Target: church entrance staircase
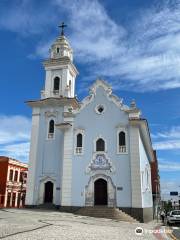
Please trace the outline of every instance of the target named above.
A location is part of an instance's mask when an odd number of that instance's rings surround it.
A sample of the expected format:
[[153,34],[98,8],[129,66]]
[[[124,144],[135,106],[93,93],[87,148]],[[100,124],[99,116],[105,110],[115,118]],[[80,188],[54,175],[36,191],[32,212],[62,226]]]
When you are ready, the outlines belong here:
[[122,221],[131,222],[137,223],[138,221],[129,215],[125,213],[117,208],[110,207],[104,206],[95,206],[93,207],[83,207],[79,209],[79,210],[75,212],[75,214],[84,216],[88,216],[100,218],[104,218],[113,219],[118,221]]

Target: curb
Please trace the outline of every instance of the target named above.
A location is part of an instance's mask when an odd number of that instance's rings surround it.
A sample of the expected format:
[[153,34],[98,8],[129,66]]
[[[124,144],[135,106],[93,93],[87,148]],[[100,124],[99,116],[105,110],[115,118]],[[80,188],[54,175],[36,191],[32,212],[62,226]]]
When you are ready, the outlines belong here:
[[174,240],[179,240],[172,234],[174,233],[168,233],[168,237],[169,236]]

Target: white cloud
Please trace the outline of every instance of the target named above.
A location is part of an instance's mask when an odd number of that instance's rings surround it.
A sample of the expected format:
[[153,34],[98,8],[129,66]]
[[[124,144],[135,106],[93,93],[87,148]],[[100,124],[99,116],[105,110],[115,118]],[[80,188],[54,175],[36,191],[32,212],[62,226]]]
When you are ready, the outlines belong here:
[[163,200],[169,200],[173,197],[170,196],[170,192],[174,191],[178,191],[178,192],[180,191],[179,184],[177,180],[178,179],[173,179],[169,180],[162,180],[161,183],[161,195]]
[[[169,200],[173,198],[175,201],[176,197],[174,197],[170,196],[170,192],[173,191],[180,191],[179,185],[180,167],[180,161],[171,159],[167,160],[166,159],[158,158],[159,168],[162,177],[164,175],[165,177],[160,179],[161,181],[161,193],[162,199],[167,200]],[[173,175],[173,179],[172,177]],[[172,174],[169,174],[170,173]]]
[[15,116],[10,116],[0,115],[0,144],[4,144],[23,141],[26,141],[30,139],[31,120],[26,117],[17,115]]
[[160,141],[153,144],[153,148],[157,150],[167,150],[180,149],[180,140],[169,140],[165,141]]
[[15,0],[11,2],[11,5],[7,4],[4,8],[2,7],[1,6],[0,13],[0,28],[1,28],[15,32],[23,36],[36,35],[41,35],[46,32],[46,34],[49,27],[50,29],[53,25],[57,24],[58,19],[58,15],[57,14],[53,14],[53,9],[49,10],[48,5],[44,4],[38,5],[36,1],[32,0]]
[[156,133],[151,135],[154,140],[154,142],[153,147],[158,150],[167,150],[180,149],[180,126],[176,126],[172,127],[168,130]]
[[0,154],[6,156],[22,161],[26,162],[28,161],[29,151],[30,146],[29,142],[25,142],[21,143],[13,144],[3,146],[0,150]]
[[[73,30],[71,38],[72,43],[77,55],[80,58],[81,62],[83,58],[87,62],[91,61],[95,61],[108,59],[112,61],[111,57],[112,58],[119,55],[124,53],[126,49],[124,45],[123,40],[126,35],[126,29],[120,25],[117,25],[108,15],[106,11],[102,5],[97,1],[74,1],[70,5],[68,0],[64,6],[69,14],[70,19],[70,24]],[[62,5],[62,0],[56,0],[60,8]]]
[[18,160],[27,161],[28,154],[29,150],[30,133],[31,127],[31,120],[28,118],[24,116],[17,115],[13,116],[10,116],[0,115],[0,155],[8,156],[14,158]]
[[173,126],[169,131],[159,132],[156,134],[152,134],[152,136],[154,139],[161,138],[168,138],[172,139],[176,138],[174,139],[178,138],[179,140],[180,136],[180,126]]
[[173,126],[175,127],[172,127],[168,130],[159,132],[155,134],[151,134],[152,138],[154,139],[154,143],[153,145],[154,149],[161,150],[167,150],[180,149],[180,126]]
[[159,168],[161,172],[180,172],[180,160],[179,162],[175,161],[169,161],[161,159],[158,159],[159,164]]
[[144,91],[153,90],[166,89],[180,87],[180,60],[179,56],[180,44],[180,34],[178,33],[180,16],[180,6],[178,2],[173,6],[166,2],[160,10],[155,8],[143,12],[135,22],[130,24],[132,27],[130,36],[128,28],[126,29],[116,23],[108,15],[106,11],[98,1],[82,1],[75,1],[70,5],[68,0],[66,4],[62,4],[62,0],[56,0],[59,5],[65,7],[69,15],[70,24],[73,28],[73,32],[71,38],[72,43],[79,61],[94,64],[90,70],[99,75],[103,75],[111,78],[112,84],[117,88],[121,88],[131,86],[135,87],[134,90]]
[[[45,57],[50,46],[50,40],[54,38],[47,33],[47,29],[56,26],[59,16],[66,16],[71,33],[70,39],[75,52],[76,59],[89,69],[89,77],[91,78],[92,74],[107,77],[108,79],[116,89],[133,87],[131,89],[135,91],[147,91],[176,88],[180,88],[180,35],[179,29],[180,15],[180,5],[179,1],[162,1],[160,8],[154,7],[147,9],[143,9],[136,15],[136,19],[130,19],[128,26],[117,23],[110,17],[100,1],[96,0],[89,1],[87,0],[54,0],[43,5],[42,11],[35,5],[35,1],[26,0],[20,5],[5,11],[6,17],[0,17],[0,27],[21,33],[38,34],[43,36],[36,48],[35,54]],[[44,40],[45,34],[42,34],[44,30],[47,35]]]
[[47,42],[45,44],[44,42],[40,43],[37,45],[34,53],[28,55],[29,58],[32,59],[36,59],[38,55],[39,56],[43,58],[47,58],[47,55],[48,57],[50,47],[54,40],[55,39],[52,39]]

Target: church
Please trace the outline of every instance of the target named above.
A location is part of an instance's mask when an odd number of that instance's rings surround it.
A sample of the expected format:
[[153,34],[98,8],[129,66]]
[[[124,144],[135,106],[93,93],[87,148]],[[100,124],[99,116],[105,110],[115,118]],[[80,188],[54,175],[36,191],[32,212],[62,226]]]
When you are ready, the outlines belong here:
[[45,77],[45,86],[41,93],[41,98],[38,100],[26,102],[32,109],[32,123],[28,179],[27,186],[26,207],[35,207],[44,204],[51,204],[61,208],[75,208],[92,207],[100,205],[117,208],[144,222],[151,220],[153,207],[151,181],[151,171],[150,164],[153,160],[153,153],[152,146],[148,124],[146,119],[141,118],[141,112],[136,106],[135,100],[131,102],[130,106],[125,105],[122,99],[113,94],[111,86],[102,79],[97,79],[90,88],[88,96],[80,102],[76,97],[75,92],[76,78],[79,72],[73,62],[73,50],[70,45],[68,40],[64,35],[63,27],[62,32],[52,45],[50,49],[50,55],[48,59],[44,61]]

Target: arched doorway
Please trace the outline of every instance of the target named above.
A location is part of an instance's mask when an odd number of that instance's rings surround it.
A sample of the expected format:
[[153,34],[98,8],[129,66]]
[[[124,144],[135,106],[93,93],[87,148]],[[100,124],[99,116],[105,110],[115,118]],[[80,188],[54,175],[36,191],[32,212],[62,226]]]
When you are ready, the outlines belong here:
[[44,199],[44,203],[52,203],[53,201],[53,183],[50,181],[49,181],[45,183],[45,190]]
[[107,205],[107,181],[103,179],[97,179],[94,183],[94,205]]

